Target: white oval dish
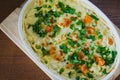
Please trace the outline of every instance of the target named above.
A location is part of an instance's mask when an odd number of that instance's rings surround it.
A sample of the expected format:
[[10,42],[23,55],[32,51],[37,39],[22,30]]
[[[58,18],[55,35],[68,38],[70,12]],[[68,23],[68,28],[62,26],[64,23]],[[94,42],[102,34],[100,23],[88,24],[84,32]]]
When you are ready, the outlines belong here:
[[[54,73],[53,72],[52,70],[48,69],[45,65],[41,63],[38,57],[34,52],[30,46],[28,45],[26,40],[25,39],[25,38],[22,27],[23,22],[22,24],[24,13],[25,11],[31,2],[33,0],[28,0],[25,4],[20,13],[18,24],[18,26],[20,37],[24,45],[26,50],[27,50],[28,53],[25,54],[40,68],[53,80],[63,80],[63,78],[58,75]],[[106,25],[110,28],[111,32],[115,35],[114,39],[116,44],[116,49],[118,53],[116,60],[115,66],[113,70],[105,77],[104,76],[103,80],[109,80],[113,74],[115,74],[117,70],[120,63],[120,57],[119,59],[120,55],[120,49],[119,47],[120,43],[120,39],[116,29],[114,27],[112,23],[104,13],[93,4],[88,0],[78,0],[76,1],[81,1],[84,5],[88,5],[86,7],[91,10],[95,12],[99,17],[103,19],[104,22],[105,20]]]

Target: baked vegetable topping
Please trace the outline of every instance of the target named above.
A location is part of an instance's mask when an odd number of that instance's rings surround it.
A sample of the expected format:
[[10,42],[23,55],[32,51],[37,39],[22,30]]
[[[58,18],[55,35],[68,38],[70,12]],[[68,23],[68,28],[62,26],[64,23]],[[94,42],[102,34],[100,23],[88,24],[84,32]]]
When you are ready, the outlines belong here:
[[88,9],[81,3],[78,5],[80,5],[79,10],[74,0],[65,0],[67,1],[59,0],[39,0],[37,1],[33,1],[33,5],[29,12],[25,15],[24,26],[23,26],[26,36],[26,38],[30,44],[33,50],[37,53],[40,58],[41,62],[42,62],[46,65],[64,78],[70,80],[68,79],[79,80],[93,80],[100,79],[111,72],[116,59],[117,53],[115,44],[114,40],[114,36],[110,31],[106,25],[98,15],[94,12]]

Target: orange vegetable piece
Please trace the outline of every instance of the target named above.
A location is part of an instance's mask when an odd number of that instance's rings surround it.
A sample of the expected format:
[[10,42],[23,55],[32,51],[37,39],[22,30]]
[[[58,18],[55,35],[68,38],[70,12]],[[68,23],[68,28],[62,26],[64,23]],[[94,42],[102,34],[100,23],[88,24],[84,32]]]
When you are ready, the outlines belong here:
[[103,66],[105,63],[104,59],[98,56],[95,56],[96,61],[97,61],[99,66]]
[[78,39],[79,38],[77,33],[73,33],[72,35],[71,33],[71,37],[73,41],[77,41]]
[[111,45],[113,44],[113,39],[109,37],[108,40],[108,44]]
[[48,32],[52,32],[53,30],[53,26],[47,26],[46,31]]
[[58,61],[63,61],[64,59],[63,60],[64,55],[62,51],[58,51],[60,52],[58,53],[56,46],[51,46],[50,51],[51,52],[49,52],[53,59],[57,60]]
[[85,56],[83,52],[81,51],[78,53],[79,59],[83,59]]
[[63,61],[63,56],[56,54],[51,56],[53,57],[53,58],[58,61]]
[[51,55],[56,54],[57,51],[56,46],[52,46],[50,49],[50,53]]
[[64,22],[60,24],[61,26],[65,27],[69,27],[72,22],[73,21],[67,18],[64,18]]
[[41,5],[43,3],[42,0],[38,0],[39,5]]
[[96,42],[99,46],[100,44],[101,46],[103,39],[98,39],[100,40],[96,40]]
[[87,15],[86,14],[84,21],[86,23],[91,23],[92,21],[93,20],[91,16]]
[[54,19],[53,16],[50,20],[51,23],[54,23]]
[[66,65],[67,70],[68,69],[70,69],[74,67],[74,65],[69,63]]
[[64,58],[64,55],[62,51],[58,51],[60,52],[52,55],[52,56],[55,60],[59,61],[63,61],[64,60],[63,56]]
[[89,70],[86,64],[85,64],[81,66],[79,66],[79,69],[85,74],[87,74]]
[[95,28],[93,27],[89,27],[91,26],[87,27],[87,33],[90,34],[94,34],[95,32]]

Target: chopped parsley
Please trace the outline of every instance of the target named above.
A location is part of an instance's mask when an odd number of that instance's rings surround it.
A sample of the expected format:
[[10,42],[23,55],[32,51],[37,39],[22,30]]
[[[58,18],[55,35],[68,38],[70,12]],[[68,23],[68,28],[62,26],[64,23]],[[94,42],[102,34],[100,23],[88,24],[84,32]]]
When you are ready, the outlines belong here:
[[86,34],[86,29],[81,29],[83,30],[79,30],[79,39],[82,39],[82,41],[85,36]]
[[[109,65],[113,63],[116,57],[117,53],[117,51],[110,51],[108,47],[106,47],[98,46],[97,50],[96,51],[100,54],[101,54],[106,63],[106,65]],[[110,53],[112,56],[113,57],[109,57]]]
[[105,68],[103,71],[103,74],[108,74],[108,73]]
[[44,8],[47,8],[49,6],[45,4],[46,5],[41,6]]
[[75,24],[80,25],[81,25],[82,28],[85,28],[85,23],[81,20],[77,20],[79,21]]
[[41,46],[40,45],[36,45],[37,50],[38,49],[41,49]]
[[106,64],[106,65],[110,65],[114,62],[117,55],[117,51],[113,51],[111,52],[112,56],[113,57],[107,57],[105,58]]
[[92,67],[92,63],[88,62],[87,63],[88,68],[91,68]]
[[100,19],[94,14],[89,15],[95,20],[98,21]]
[[37,12],[39,13],[35,13],[35,17],[42,17],[43,16],[43,12],[41,11]]
[[98,39],[102,39],[103,37],[103,36],[99,30],[97,30],[95,31],[98,36]]
[[54,11],[53,15],[56,17],[60,17],[63,13],[58,11]]
[[60,10],[64,10],[65,6],[62,2],[58,2],[58,6],[62,9]]
[[64,68],[62,68],[59,70],[59,74],[62,74],[64,72]]
[[71,7],[68,5],[64,5],[62,2],[58,2],[58,5],[64,13],[74,14],[75,13],[75,9]]
[[61,50],[62,48],[63,52],[67,54],[70,50],[70,48],[69,48],[64,44],[63,44],[59,46]]
[[98,34],[98,39],[102,39],[103,37],[103,35],[101,33],[99,36]]
[[74,14],[75,13],[75,9],[71,7],[70,7],[68,4],[64,10],[65,14],[66,13]]
[[79,17],[81,17],[81,12],[76,12],[76,15]]
[[77,17],[72,17],[71,19],[72,21],[76,21],[77,19]]
[[35,9],[38,11],[43,7],[36,7]]
[[104,54],[108,55],[109,53],[109,48],[108,47],[98,46],[97,50],[96,51],[102,55]]
[[94,78],[94,77],[91,73],[87,73],[87,76],[90,78]]
[[60,33],[61,28],[60,27],[56,25],[54,28],[54,33],[53,31],[52,37],[54,37]]
[[112,51],[112,58],[115,59],[117,55],[117,51]]
[[43,16],[44,24],[50,26],[52,25],[51,20],[52,16],[51,13],[48,13]]
[[70,29],[74,30],[75,26],[75,24],[71,24],[70,27]]
[[42,50],[43,56],[49,55],[49,51],[43,47],[42,46],[41,52]]
[[76,80],[80,80],[80,76],[76,76]]
[[71,55],[68,55],[68,60],[73,64],[79,64],[80,65],[85,64],[85,61],[81,60],[79,60],[78,55],[79,54],[75,52]]
[[44,63],[47,64],[48,62],[49,61],[45,60]]
[[88,49],[83,49],[83,51],[85,55],[89,55],[90,53]]
[[42,29],[41,24],[41,20],[39,18],[38,20],[33,26],[32,24],[33,31],[39,35],[40,37],[44,37],[48,34],[47,33],[46,31]]
[[78,66],[74,66],[73,68],[77,73],[81,73],[80,68],[79,70]]
[[68,74],[69,77],[71,78],[72,73],[71,70]]
[[95,36],[94,35],[90,35],[89,37],[88,35],[88,39],[90,39],[94,41],[96,40]]
[[74,46],[75,46],[77,42],[76,41],[72,41],[72,39],[68,39],[68,44],[73,47]]
[[28,26],[28,28],[29,30],[32,26],[30,23]]
[[54,0],[50,0],[51,4],[53,1]]

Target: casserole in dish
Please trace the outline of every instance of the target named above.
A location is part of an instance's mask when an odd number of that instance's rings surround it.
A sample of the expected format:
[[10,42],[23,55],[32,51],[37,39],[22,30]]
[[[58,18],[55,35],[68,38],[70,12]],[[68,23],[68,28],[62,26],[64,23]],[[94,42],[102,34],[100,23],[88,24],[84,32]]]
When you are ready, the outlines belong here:
[[19,30],[21,38],[25,46],[25,47],[28,51],[28,55],[31,56],[32,60],[44,71],[48,74],[50,74],[56,78],[56,79],[75,80],[106,80],[110,78],[116,71],[118,67],[120,59],[118,58],[119,54],[119,46],[120,42],[118,34],[111,22],[100,10],[87,0],[65,0],[67,1],[61,0],[29,0],[23,8],[20,15],[18,24],[19,26]]

